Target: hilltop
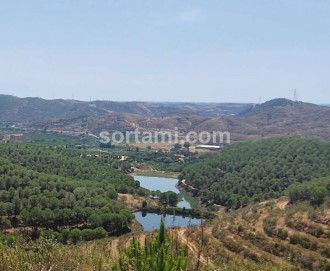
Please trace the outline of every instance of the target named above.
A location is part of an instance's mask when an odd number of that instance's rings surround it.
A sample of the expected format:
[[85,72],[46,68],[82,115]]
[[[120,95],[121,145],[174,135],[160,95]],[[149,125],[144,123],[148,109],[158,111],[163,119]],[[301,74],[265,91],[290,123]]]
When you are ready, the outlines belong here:
[[213,130],[217,128],[223,131],[230,131],[235,141],[241,141],[254,140],[266,137],[289,135],[294,135],[329,140],[330,138],[330,108],[325,106],[321,106],[313,104],[293,101],[285,99],[275,99],[259,105],[254,105],[243,111],[239,115],[207,119],[198,126],[199,130]]
[[264,112],[272,110],[276,110],[276,108],[284,107],[289,106],[294,106],[304,104],[303,102],[295,102],[291,100],[283,98],[277,98],[279,99],[275,99],[267,101],[266,102],[261,104],[253,105],[246,110],[241,112],[240,115],[242,116],[244,115],[255,114],[259,112]]

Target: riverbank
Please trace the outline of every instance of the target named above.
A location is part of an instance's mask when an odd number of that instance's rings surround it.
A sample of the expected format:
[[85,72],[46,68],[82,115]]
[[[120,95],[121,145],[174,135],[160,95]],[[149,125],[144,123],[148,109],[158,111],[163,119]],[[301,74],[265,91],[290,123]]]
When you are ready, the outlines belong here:
[[161,171],[149,169],[142,169],[134,168],[134,172],[129,175],[134,176],[144,176],[157,177],[172,178],[176,178],[177,180],[179,173],[177,172]]

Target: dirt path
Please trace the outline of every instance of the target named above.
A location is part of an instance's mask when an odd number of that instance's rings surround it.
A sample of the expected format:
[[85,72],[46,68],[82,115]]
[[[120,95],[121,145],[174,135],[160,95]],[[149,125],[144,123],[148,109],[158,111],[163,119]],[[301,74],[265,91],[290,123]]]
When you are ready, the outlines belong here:
[[265,234],[263,224],[264,220],[269,214],[268,210],[264,209],[266,210],[263,210],[258,219],[255,225],[256,230],[261,233],[264,234]]
[[119,259],[120,257],[118,245],[119,239],[115,239],[111,241],[111,257],[114,259]]
[[203,265],[209,267],[214,268],[214,264],[207,258],[206,258],[202,255],[200,250],[189,240],[189,234],[187,234],[187,229],[183,228],[182,228],[178,230],[177,231],[177,235],[179,239],[183,244],[187,245],[188,249],[194,254],[192,255],[196,255],[196,259],[200,261]]

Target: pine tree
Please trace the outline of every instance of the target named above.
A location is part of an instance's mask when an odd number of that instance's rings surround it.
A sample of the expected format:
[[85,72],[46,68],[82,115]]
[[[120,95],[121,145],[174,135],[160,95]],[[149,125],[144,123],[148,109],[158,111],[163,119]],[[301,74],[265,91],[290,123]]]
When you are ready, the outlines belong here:
[[178,271],[187,270],[188,266],[187,254],[183,248],[172,243],[168,237],[166,231],[163,219],[160,224],[159,234],[155,240],[151,240],[146,237],[144,247],[143,249],[138,241],[134,238],[132,239],[130,247],[121,252],[122,255],[118,264],[114,266],[113,271],[148,271],[152,270],[163,271]]

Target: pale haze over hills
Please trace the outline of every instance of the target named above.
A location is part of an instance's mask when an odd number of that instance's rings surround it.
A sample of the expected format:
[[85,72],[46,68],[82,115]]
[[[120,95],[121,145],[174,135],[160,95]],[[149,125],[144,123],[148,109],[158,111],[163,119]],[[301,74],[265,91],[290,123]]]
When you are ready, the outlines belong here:
[[330,1],[324,1],[195,1],[86,1],[50,1],[32,0],[28,1],[7,1],[2,3],[0,11],[0,93],[24,97],[58,98],[83,100],[150,101],[225,102],[238,102],[257,103],[280,97],[292,99],[295,87],[300,100],[319,104],[330,103],[329,78],[330,62]]
[[176,127],[185,132],[194,131],[230,131],[235,141],[260,139],[266,136],[296,135],[329,140],[330,130],[330,108],[309,103],[297,102],[285,99],[275,99],[259,105],[252,104],[200,103],[161,103],[139,102],[121,102],[101,101],[83,102],[75,100],[45,100],[38,98],[29,98],[23,99],[6,95],[0,95],[0,123],[16,123],[17,127],[24,129],[42,130],[46,127],[58,131],[72,131],[98,134],[106,129],[124,131],[137,129],[148,130],[172,130]]

